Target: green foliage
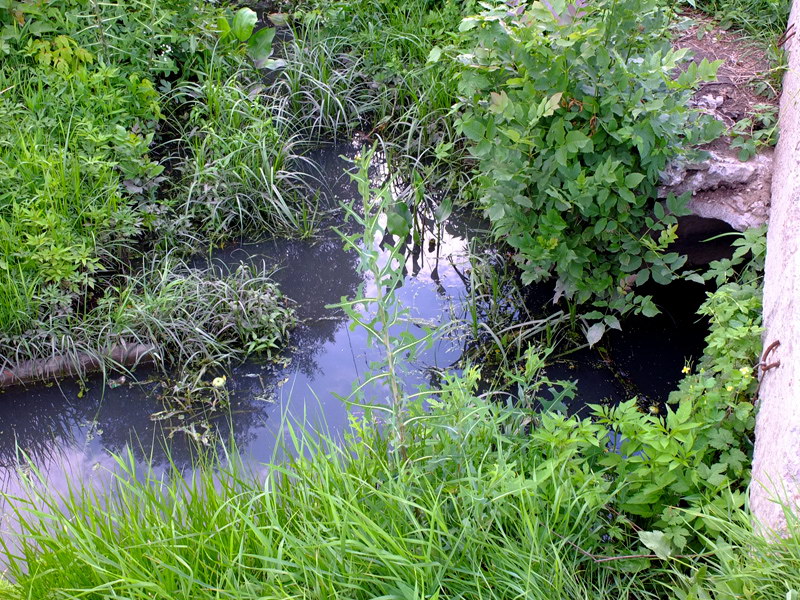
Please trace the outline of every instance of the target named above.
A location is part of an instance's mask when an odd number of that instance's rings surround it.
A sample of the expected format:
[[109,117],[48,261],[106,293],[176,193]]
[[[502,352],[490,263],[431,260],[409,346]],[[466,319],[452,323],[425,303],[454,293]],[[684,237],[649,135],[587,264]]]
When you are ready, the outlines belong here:
[[[665,415],[641,414],[635,398],[613,407],[596,406],[591,419],[579,421],[556,414],[543,414],[531,436],[569,454],[560,459],[576,462],[596,473],[602,473],[615,483],[613,497],[608,500],[615,513],[624,516],[642,530],[659,532],[657,555],[666,547],[672,555],[698,551],[702,536],[714,536],[719,531],[714,523],[689,517],[678,509],[710,510],[734,512],[744,508],[752,449],[750,440],[754,426],[753,395],[757,385],[754,368],[760,353],[761,313],[760,291],[754,286],[728,283],[709,296],[698,313],[709,318],[711,327],[704,356],[693,371],[686,367],[687,376],[670,396],[670,404]],[[651,549],[657,544],[653,537],[641,540]]]
[[193,60],[212,49],[213,39],[202,27],[212,12],[182,1],[135,5],[61,0],[47,3],[11,2],[0,8],[0,36],[4,58],[0,66],[0,111],[5,117],[0,126],[0,269],[29,309],[24,319],[18,307],[0,311],[0,331],[18,333],[48,314],[47,296],[60,295],[67,310],[74,310],[98,284],[99,273],[118,266],[127,249],[153,227],[153,204],[163,180],[164,165],[150,153],[163,118],[161,98],[155,84],[161,77],[190,76]]
[[246,45],[247,51],[257,68],[274,69],[284,65],[286,61],[269,59],[273,50],[272,43],[276,33],[276,29],[264,27],[254,32],[258,19],[257,13],[249,8],[243,7],[238,10],[230,21],[224,17],[219,17],[217,23],[223,42],[230,39],[234,39],[241,43]]
[[294,166],[298,159],[295,138],[287,138],[284,125],[276,119],[268,94],[257,85],[249,91],[239,84],[246,74],[240,71],[225,79],[207,77],[200,81],[186,81],[173,86],[168,97],[179,108],[180,116],[176,119],[180,138],[187,155],[175,175],[174,197],[164,204],[168,206],[170,219],[161,219],[161,236],[195,245],[194,239],[217,241],[229,238],[232,232],[260,236],[270,233],[303,237],[312,233],[315,225],[315,206],[305,193],[308,181]]
[[[354,430],[342,443],[288,428],[285,438],[295,442],[287,464],[274,466],[265,483],[237,468],[236,453],[226,454],[227,467],[206,463],[189,479],[176,472],[170,480],[142,474],[131,456],[119,458],[111,496],[101,498],[86,490],[59,500],[33,479],[30,505],[18,498],[19,550],[9,553],[10,571],[24,597],[43,597],[68,588],[73,594],[100,589],[129,598],[250,598],[304,596],[311,590],[354,598],[397,597],[584,598],[689,596],[696,589],[741,589],[742,574],[724,578],[751,553],[749,544],[734,550],[721,539],[745,515],[741,509],[746,481],[745,458],[733,451],[752,428],[752,405],[745,400],[753,381],[736,368],[755,347],[759,334],[752,328],[745,337],[724,332],[734,324],[719,307],[728,301],[714,298],[707,307],[715,316],[711,335],[727,343],[712,345],[705,362],[721,365],[689,377],[677,394],[678,408],[662,418],[639,413],[631,402],[612,410],[598,408],[594,420],[500,404],[475,395],[479,372],[468,368],[461,377],[446,376],[441,390],[403,397],[402,460],[395,460],[396,436],[378,419],[352,420]],[[532,353],[524,376],[535,388],[541,361]],[[384,320],[361,320],[380,341]],[[757,303],[749,300],[738,318],[746,320]],[[733,391],[718,387],[733,380],[742,384]],[[688,390],[701,380],[703,392]],[[755,577],[755,562],[744,569]],[[783,557],[798,564],[789,551]],[[769,589],[780,583],[767,579]]]
[[277,68],[279,61],[270,61],[274,28],[256,29],[256,14],[246,7],[229,16],[212,3],[165,0],[132,3],[79,0],[24,2],[9,0],[0,6],[0,110],[5,118],[0,121],[0,331],[5,336],[33,337],[52,320],[81,314],[102,299],[115,275],[131,273],[134,254],[173,247],[195,248],[241,233],[289,232],[307,235],[315,224],[314,206],[301,198],[306,181],[289,167],[295,142],[273,115],[277,112],[269,96],[262,94],[258,67]]
[[264,270],[242,265],[226,276],[213,269],[192,269],[168,260],[147,273],[147,278],[127,278],[121,285],[115,286],[99,301],[96,309],[87,315],[83,323],[90,330],[103,331],[106,342],[134,342],[155,344],[161,357],[158,362],[184,369],[190,366],[225,366],[228,361],[259,353],[268,358],[274,357],[284,346],[294,322],[294,311]]
[[[453,187],[463,176],[457,161],[462,153],[455,143],[458,137],[453,125],[451,109],[457,98],[455,79],[457,68],[447,61],[434,61],[428,59],[450,43],[459,22],[474,6],[475,2],[456,0],[398,2],[361,0],[299,1],[290,14],[295,33],[294,47],[290,52],[283,87],[287,86],[291,103],[287,108],[300,122],[314,117],[314,125],[323,129],[327,135],[350,135],[359,129],[369,137],[380,136],[390,153],[426,170],[426,178],[436,179],[439,187]],[[302,66],[304,78],[295,71]]]
[[745,161],[754,156],[760,147],[773,146],[777,143],[778,133],[778,122],[777,107],[770,105],[756,105],[754,114],[737,122],[732,129],[732,138],[731,148],[739,150],[738,155],[740,160]]
[[658,3],[640,0],[590,2],[577,18],[560,22],[542,5],[510,10],[506,7],[491,9],[462,23],[467,52],[458,58],[465,65],[458,86],[463,97],[459,127],[471,143],[470,154],[478,160],[480,202],[492,222],[494,234],[515,249],[524,282],[540,281],[556,275],[559,291],[579,304],[593,303],[597,318],[631,310],[651,314],[657,311],[650,299],[630,292],[651,279],[663,285],[671,281],[686,259],[666,249],[675,238],[676,218],[685,212],[683,200],[672,198],[663,203],[655,202],[655,186],[668,158],[680,149],[721,133],[710,123],[685,107],[697,80],[714,77],[716,64],[692,62],[681,75],[673,79],[687,52],[671,50],[664,34],[668,16]]
[[635,579],[630,575],[609,569],[576,552],[569,542],[598,538],[595,529],[606,524],[599,511],[608,496],[609,483],[599,476],[583,475],[570,461],[541,465],[541,454],[529,443],[516,418],[499,407],[470,395],[477,374],[470,370],[463,381],[449,380],[427,415],[415,401],[407,432],[408,463],[398,466],[378,425],[354,421],[355,431],[340,447],[330,439],[321,447],[298,431],[286,430],[287,438],[297,440],[296,459],[276,469],[261,483],[234,466],[215,473],[210,465],[192,477],[161,480],[154,475],[138,474],[132,458],[120,458],[107,502],[80,491],[67,500],[63,512],[44,490],[40,513],[53,520],[41,521],[21,504],[22,547],[10,555],[11,571],[24,597],[47,597],[61,589],[77,595],[92,589],[129,598],[254,598],[315,596],[361,598],[485,597],[490,598],[592,598],[627,597]]
[[48,320],[22,338],[0,334],[0,368],[14,368],[20,359],[45,360],[56,357],[72,360],[76,374],[82,375],[81,357],[95,357],[105,369],[117,368],[110,353],[115,346],[138,344],[150,347],[149,358],[161,369],[177,369],[194,373],[214,367],[223,368],[252,354],[260,354],[268,360],[275,358],[284,347],[295,321],[294,310],[264,270],[243,266],[228,274],[212,269],[197,269],[167,257],[144,266],[137,276],[117,277],[92,309],[78,315],[53,306]]
[[742,233],[723,234],[714,239],[724,236],[734,236],[735,238],[732,244],[734,250],[731,258],[725,258],[711,262],[702,276],[695,274],[690,274],[686,277],[697,282],[712,281],[718,287],[729,281],[737,281],[741,283],[759,287],[766,256],[766,225],[756,228],[751,228]]

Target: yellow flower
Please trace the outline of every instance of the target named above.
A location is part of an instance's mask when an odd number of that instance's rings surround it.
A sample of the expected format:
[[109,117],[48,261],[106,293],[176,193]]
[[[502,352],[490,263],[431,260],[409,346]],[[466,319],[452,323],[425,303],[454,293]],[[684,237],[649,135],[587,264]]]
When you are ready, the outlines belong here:
[[739,370],[741,374],[745,376],[746,378],[751,376],[751,368],[746,366],[745,367],[741,367]]
[[730,392],[734,390],[732,389],[734,389],[732,385],[728,385],[726,388],[727,391]]
[[690,367],[687,365],[682,368],[682,373],[685,374],[689,374],[691,371]]
[[214,378],[211,383],[212,387],[217,388],[221,388],[225,386],[227,378],[224,374],[223,376]]

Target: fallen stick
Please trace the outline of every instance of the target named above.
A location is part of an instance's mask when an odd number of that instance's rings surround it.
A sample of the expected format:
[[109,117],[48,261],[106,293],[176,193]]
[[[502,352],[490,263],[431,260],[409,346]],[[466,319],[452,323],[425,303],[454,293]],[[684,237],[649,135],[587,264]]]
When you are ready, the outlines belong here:
[[18,385],[51,380],[59,377],[79,375],[84,373],[101,370],[105,364],[109,364],[125,367],[129,367],[153,361],[157,352],[157,347],[153,345],[136,343],[132,344],[121,343],[110,348],[107,352],[99,354],[80,354],[76,357],[56,356],[47,359],[23,361],[14,366],[6,366],[0,370],[0,389]]

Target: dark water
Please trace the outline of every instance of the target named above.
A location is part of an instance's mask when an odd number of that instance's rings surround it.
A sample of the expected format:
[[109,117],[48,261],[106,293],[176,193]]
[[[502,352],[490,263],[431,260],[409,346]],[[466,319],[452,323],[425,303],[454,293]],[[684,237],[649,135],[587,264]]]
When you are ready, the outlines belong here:
[[[231,392],[231,413],[213,422],[221,438],[233,438],[250,465],[268,464],[285,439],[284,422],[339,435],[348,425],[348,409],[336,395],[347,397],[382,354],[368,344],[367,335],[359,328],[352,330],[345,314],[325,307],[354,295],[359,284],[373,285],[359,273],[357,254],[345,251],[341,240],[325,226],[319,236],[309,240],[278,240],[255,244],[238,244],[215,253],[212,263],[228,268],[243,262],[263,263],[276,270],[274,276],[285,294],[296,302],[300,324],[293,333],[286,366],[251,362],[233,368],[227,387]],[[157,394],[159,383],[148,381],[149,372],[139,371],[139,382],[111,388],[98,377],[90,380],[84,390],[74,382],[9,390],[0,395],[0,490],[15,495],[20,493],[18,469],[25,454],[41,473],[51,491],[64,492],[71,478],[104,487],[115,467],[112,455],[130,448],[139,462],[165,467],[164,437],[176,423],[151,420],[151,415],[163,409]],[[700,353],[704,328],[695,323],[694,313],[703,295],[697,285],[658,300],[665,312],[661,318],[629,322],[624,335],[611,336],[602,343],[606,352],[585,351],[550,367],[550,376],[579,380],[580,402],[571,408],[578,411],[584,403],[627,398],[633,390],[656,400],[662,400],[678,380],[685,360]],[[407,277],[397,296],[417,322],[436,325],[464,320],[470,240],[478,226],[462,215],[455,215],[440,229],[427,230],[416,253],[410,253],[406,263]],[[465,327],[455,327],[452,334],[438,339],[431,348],[422,351],[414,363],[404,365],[406,386],[428,384],[435,370],[455,366],[461,356]],[[343,171],[349,164],[338,155],[356,153],[352,147],[339,147],[316,153],[321,194],[328,205],[355,198],[355,188]],[[185,434],[177,433],[170,443],[170,458],[180,466],[190,464],[194,446]],[[372,402],[381,402],[385,391],[372,388]],[[411,325],[411,333],[421,333],[420,325]],[[3,505],[4,520],[9,521],[8,506]],[[375,170],[376,180],[386,174]]]

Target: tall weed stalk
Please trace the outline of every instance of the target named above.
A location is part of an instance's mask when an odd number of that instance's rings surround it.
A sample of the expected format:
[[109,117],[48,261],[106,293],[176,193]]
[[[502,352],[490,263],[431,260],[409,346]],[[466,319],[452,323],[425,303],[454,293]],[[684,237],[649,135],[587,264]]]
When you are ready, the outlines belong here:
[[[355,326],[361,327],[368,333],[370,341],[379,345],[384,354],[384,364],[374,365],[375,371],[357,386],[349,401],[389,415],[391,431],[395,438],[394,449],[403,463],[407,460],[406,437],[406,395],[403,384],[399,356],[411,362],[422,342],[430,338],[430,331],[422,338],[417,338],[407,330],[409,311],[398,302],[395,291],[403,284],[407,230],[395,229],[393,221],[399,216],[391,210],[394,203],[391,193],[391,183],[387,182],[373,190],[369,170],[376,150],[375,145],[356,160],[357,171],[350,175],[356,183],[361,200],[360,210],[351,205],[344,205],[347,216],[359,226],[360,232],[350,235],[338,229],[346,247],[358,253],[360,258],[360,267],[367,280],[359,286],[356,297],[345,299],[333,307],[343,309]],[[363,402],[363,390],[375,382],[387,386],[390,393],[390,406]]]

